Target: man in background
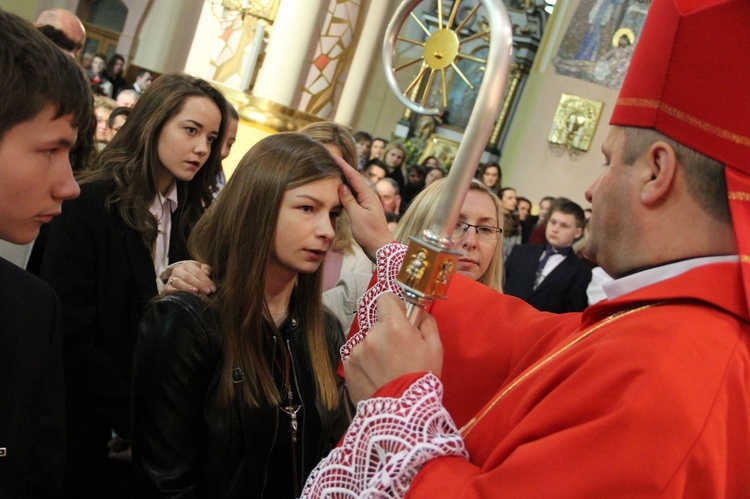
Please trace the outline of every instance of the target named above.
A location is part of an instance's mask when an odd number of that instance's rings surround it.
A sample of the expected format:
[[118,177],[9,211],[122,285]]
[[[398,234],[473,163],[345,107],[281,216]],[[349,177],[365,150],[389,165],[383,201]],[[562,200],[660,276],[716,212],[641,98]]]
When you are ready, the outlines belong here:
[[71,47],[62,49],[72,57],[77,59],[83,47],[86,36],[85,28],[79,18],[74,14],[66,9],[58,8],[52,8],[41,12],[35,22],[35,27],[40,27],[49,26],[61,32],[67,40],[67,46]]
[[130,108],[134,107],[138,100],[139,100],[140,96],[135,90],[131,89],[122,89],[117,95],[116,102],[119,107],[125,107]]
[[387,171],[385,164],[381,160],[377,159],[370,159],[366,164],[362,172],[362,175],[371,182],[373,186],[379,181],[386,177]]
[[139,69],[136,73],[134,84],[129,86],[124,87],[123,92],[127,89],[133,90],[140,96],[144,91],[148,89],[153,81],[153,76],[148,70],[144,69]]
[[356,131],[353,135],[356,145],[356,150],[358,158],[358,164],[351,166],[356,166],[359,171],[362,171],[370,156],[370,151],[373,139],[370,133],[363,131]]
[[401,203],[400,188],[398,182],[391,178],[383,178],[376,183],[375,186],[382,205],[385,212],[390,212],[400,214],[400,207]]

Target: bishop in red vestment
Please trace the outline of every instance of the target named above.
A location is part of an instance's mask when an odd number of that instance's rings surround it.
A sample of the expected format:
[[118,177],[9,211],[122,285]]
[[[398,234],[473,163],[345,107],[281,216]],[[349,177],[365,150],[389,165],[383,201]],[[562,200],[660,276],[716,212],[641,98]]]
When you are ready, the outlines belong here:
[[[616,280],[604,286],[608,298],[579,314],[556,315],[538,312],[516,299],[455,275],[445,302],[438,302],[416,328],[406,320],[392,277],[403,259],[404,247],[386,243],[387,233],[373,226],[363,238],[365,249],[379,248],[377,280],[360,304],[360,328],[343,349],[347,385],[359,408],[342,445],[333,451],[310,476],[303,497],[749,497],[750,493],[750,165],[750,96],[747,90],[750,51],[735,48],[750,46],[750,2],[746,0],[654,0],[609,124],[613,125],[603,147],[607,168],[585,193],[593,208],[587,252]],[[353,180],[358,200],[345,193],[341,200],[354,219],[374,205]]]

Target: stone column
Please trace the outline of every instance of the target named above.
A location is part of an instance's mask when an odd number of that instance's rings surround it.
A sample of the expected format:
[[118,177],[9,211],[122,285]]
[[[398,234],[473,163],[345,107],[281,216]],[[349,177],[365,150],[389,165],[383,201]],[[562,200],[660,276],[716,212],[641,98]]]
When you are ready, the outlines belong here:
[[263,64],[258,75],[253,94],[256,98],[267,100],[283,106],[293,107],[297,98],[303,77],[307,72],[310,61],[310,56],[320,32],[319,20],[326,4],[326,0],[307,0],[303,2],[292,0],[282,0],[272,30]]
[[[161,0],[157,2],[152,2],[149,9],[145,11],[142,21],[134,36],[134,50],[131,51],[132,64],[161,73],[172,71],[180,71],[184,69],[203,5],[203,0]],[[126,22],[126,29],[130,28]]]
[[[351,125],[354,121],[367,80],[370,75],[372,60],[381,60],[380,52],[383,47],[385,27],[389,21],[392,10],[390,2],[383,0],[375,0],[370,2],[365,13],[359,15],[364,18],[358,42],[351,61],[345,83],[342,89],[335,115],[334,120],[342,124]],[[383,70],[376,66],[376,70]]]

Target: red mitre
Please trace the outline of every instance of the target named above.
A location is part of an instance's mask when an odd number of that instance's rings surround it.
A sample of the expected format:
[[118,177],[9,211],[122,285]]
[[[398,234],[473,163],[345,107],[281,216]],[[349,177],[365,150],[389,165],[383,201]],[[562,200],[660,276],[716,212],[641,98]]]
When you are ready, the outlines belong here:
[[731,213],[744,277],[746,293],[750,305],[750,0],[653,0],[610,121],[614,125],[653,128],[676,141],[725,164]]

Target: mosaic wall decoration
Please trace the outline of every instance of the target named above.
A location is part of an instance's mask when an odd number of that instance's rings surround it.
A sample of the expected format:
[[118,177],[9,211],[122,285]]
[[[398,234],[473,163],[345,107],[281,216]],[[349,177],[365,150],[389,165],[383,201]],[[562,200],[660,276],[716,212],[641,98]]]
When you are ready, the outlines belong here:
[[244,23],[238,16],[230,25],[224,28],[216,43],[215,54],[209,63],[216,68],[213,80],[234,88],[246,90],[242,88],[245,72],[255,70],[255,68],[245,68],[246,60],[245,48],[252,43],[258,25],[248,18]]
[[615,89],[620,88],[649,7],[652,0],[581,0],[569,25],[553,63],[557,73],[573,77]]
[[315,48],[307,76],[303,80],[304,87],[301,93],[298,109],[325,119],[332,119],[335,111],[335,104],[339,99],[351,58],[356,47],[357,35],[361,30],[362,14],[367,0],[329,0],[320,36]]

